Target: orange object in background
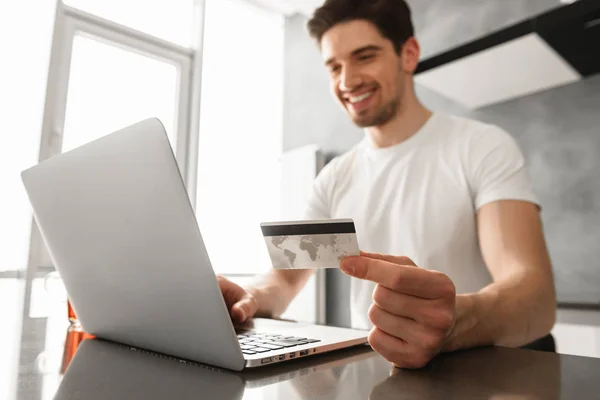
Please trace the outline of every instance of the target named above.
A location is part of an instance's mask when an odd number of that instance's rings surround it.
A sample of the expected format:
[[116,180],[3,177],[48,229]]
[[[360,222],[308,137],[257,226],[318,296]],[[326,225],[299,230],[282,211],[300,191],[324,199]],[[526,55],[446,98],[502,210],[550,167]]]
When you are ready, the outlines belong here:
[[87,339],[95,338],[94,336],[89,334],[85,332],[79,327],[72,325],[70,325],[67,331],[62,361],[60,371],[61,375],[65,373],[71,361],[75,355],[78,347],[81,342]]
[[68,312],[68,318],[71,323],[73,323],[75,322],[79,324],[79,322],[69,300],[67,300]]
[[80,343],[84,340],[94,338],[95,336],[85,332],[81,326],[71,305],[70,301],[67,301],[68,309],[68,317],[70,324],[67,330],[63,355],[61,366],[60,373],[64,374],[75,354]]

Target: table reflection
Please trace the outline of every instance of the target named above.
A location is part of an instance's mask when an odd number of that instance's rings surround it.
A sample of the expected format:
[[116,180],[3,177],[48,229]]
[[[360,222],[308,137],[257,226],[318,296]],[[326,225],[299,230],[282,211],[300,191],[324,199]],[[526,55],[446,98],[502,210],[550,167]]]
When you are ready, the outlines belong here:
[[251,399],[331,399],[335,400],[366,399],[374,400],[472,398],[497,400],[561,399],[561,365],[559,356],[540,353],[531,358],[523,357],[522,351],[492,348],[440,356],[425,369],[414,371],[397,369],[368,348],[357,348],[266,367],[237,372],[218,369],[104,341],[94,339],[81,341],[77,352],[58,389],[56,399],[78,398],[85,399],[121,399],[140,398],[152,400],[162,398],[195,399],[199,398],[232,400]]
[[[100,399],[161,399],[165,398],[192,399],[204,398],[209,399],[238,400],[245,398],[260,398],[264,399],[279,398],[291,399],[298,398],[350,398],[341,390],[344,371],[348,363],[379,357],[368,348],[358,348],[330,354],[326,354],[275,366],[237,372],[219,369],[109,342],[95,339],[81,341],[57,391],[56,400],[78,398],[91,400]],[[285,389],[291,389],[289,395],[285,395]]]
[[[547,400],[566,398],[561,396],[561,358],[555,354],[512,349],[486,348],[451,354],[446,354],[439,357],[426,368],[416,371],[401,370],[396,368],[392,369],[388,378],[372,387],[369,400],[414,399],[471,398],[495,400]],[[525,357],[523,351],[528,355],[535,355],[535,357]]]

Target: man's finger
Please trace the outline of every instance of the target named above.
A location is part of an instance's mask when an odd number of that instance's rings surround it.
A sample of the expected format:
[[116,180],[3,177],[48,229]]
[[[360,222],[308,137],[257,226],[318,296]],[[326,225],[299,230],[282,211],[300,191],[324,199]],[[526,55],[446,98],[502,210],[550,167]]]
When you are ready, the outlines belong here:
[[380,284],[377,284],[372,295],[373,301],[378,307],[394,315],[408,318],[419,321],[431,300],[427,300],[414,296],[398,292],[385,287]]
[[422,327],[413,319],[405,317],[400,317],[392,314],[382,309],[377,304],[372,304],[369,309],[368,314],[368,318],[374,326],[394,337],[401,339],[406,342],[413,344],[417,343],[417,339],[422,332]]
[[241,323],[252,317],[256,312],[257,307],[254,301],[250,297],[245,297],[238,302],[234,304],[231,310],[232,312],[232,316],[236,321]]
[[399,368],[416,369],[424,367],[430,359],[426,354],[418,352],[415,348],[408,343],[398,338],[392,336],[375,327],[369,332],[368,341],[372,348],[395,366]]
[[232,320],[236,323],[242,323],[246,321],[247,317],[247,315],[245,311],[242,306],[238,303],[235,303],[230,312]]
[[340,269],[348,275],[361,279],[372,281],[394,291],[411,295],[427,299],[434,299],[449,296],[454,289],[453,285],[446,275],[438,272],[425,270],[420,268],[415,268],[411,266],[398,265],[387,261],[360,256],[344,258],[340,264]]
[[388,255],[373,253],[369,253],[361,251],[360,254],[364,257],[381,260],[391,262],[395,264],[401,265],[412,266],[417,266],[411,258],[404,256],[396,256]]

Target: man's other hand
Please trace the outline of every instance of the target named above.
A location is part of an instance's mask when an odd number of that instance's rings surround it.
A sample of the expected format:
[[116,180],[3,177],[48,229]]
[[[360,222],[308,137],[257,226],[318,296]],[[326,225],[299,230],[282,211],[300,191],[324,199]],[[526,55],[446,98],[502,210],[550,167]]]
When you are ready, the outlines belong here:
[[406,257],[373,254],[361,252],[361,256],[344,258],[340,264],[341,270],[348,275],[356,278],[373,281],[377,284],[373,294],[373,302],[367,315],[374,326],[369,335],[368,341],[372,348],[399,368],[420,368],[425,366],[434,356],[440,352],[453,326],[455,317],[455,286],[448,276],[440,272],[418,268],[413,261]]
[[221,276],[217,276],[217,279],[231,318],[234,323],[242,323],[253,317],[256,313],[258,308],[258,301],[252,294],[240,286]]

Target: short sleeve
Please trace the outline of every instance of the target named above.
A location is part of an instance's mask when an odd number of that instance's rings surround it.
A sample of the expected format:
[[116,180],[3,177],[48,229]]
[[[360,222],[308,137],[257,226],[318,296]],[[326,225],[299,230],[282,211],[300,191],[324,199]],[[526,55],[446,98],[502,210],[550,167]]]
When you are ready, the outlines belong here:
[[304,214],[304,219],[308,220],[331,219],[331,210],[330,203],[332,186],[335,182],[334,175],[335,165],[338,161],[334,159],[325,166],[320,172],[313,183],[312,191],[308,199]]
[[534,193],[524,157],[516,142],[508,133],[497,127],[490,126],[473,135],[468,152],[468,171],[470,183],[476,209],[478,209],[484,205],[499,200],[518,200],[530,202],[539,205],[539,201]]

